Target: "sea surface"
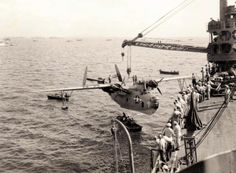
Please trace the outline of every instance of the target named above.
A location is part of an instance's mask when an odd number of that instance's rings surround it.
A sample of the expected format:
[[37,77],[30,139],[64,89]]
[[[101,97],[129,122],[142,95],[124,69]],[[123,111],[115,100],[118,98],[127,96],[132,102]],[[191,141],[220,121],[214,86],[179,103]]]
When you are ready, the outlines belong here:
[[[138,112],[122,109],[105,93],[100,90],[73,92],[68,105],[69,109],[65,111],[61,110],[62,102],[47,100],[46,93],[42,91],[48,89],[81,86],[84,70],[87,65],[89,77],[106,77],[115,73],[114,64],[118,65],[123,76],[126,76],[127,58],[121,59],[121,44],[123,39],[114,38],[110,39],[102,38],[38,38],[11,38],[12,46],[0,47],[0,95],[1,99],[0,104],[0,172],[13,173],[107,173],[114,172],[115,163],[114,156],[114,142],[111,133],[111,119],[124,112],[135,119],[143,128],[141,133],[131,135],[133,142],[136,173],[142,173],[150,171],[150,148],[155,146],[154,136],[158,134],[163,127],[173,111],[173,102],[179,90],[178,81],[162,82],[159,87],[162,91],[163,95],[156,93],[160,100],[160,108],[152,115],[146,115]],[[206,54],[198,53],[181,52],[132,47],[132,75],[136,74],[139,79],[160,79],[159,69],[166,70],[179,70],[181,75],[190,75],[194,72],[200,74],[201,67],[207,63]],[[189,44],[207,47],[207,40],[203,38],[175,38],[179,44]],[[120,172],[127,172],[127,154],[126,139],[121,135],[119,139],[122,152],[122,158],[125,163],[120,163]]]

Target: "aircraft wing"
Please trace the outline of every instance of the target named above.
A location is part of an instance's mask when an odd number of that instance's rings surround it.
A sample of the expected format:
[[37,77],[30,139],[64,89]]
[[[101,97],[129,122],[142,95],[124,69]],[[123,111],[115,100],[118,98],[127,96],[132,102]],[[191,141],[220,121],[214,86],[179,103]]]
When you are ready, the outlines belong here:
[[159,80],[164,81],[168,81],[175,80],[188,79],[192,79],[192,76],[181,76],[177,77],[164,77],[161,79]]
[[48,92],[59,91],[71,91],[82,90],[97,89],[101,89],[111,87],[113,86],[110,84],[98,84],[100,85],[86,86],[76,87],[66,88],[52,89],[44,90],[44,92]]
[[86,86],[82,87],[84,86],[78,87],[64,88],[54,89],[50,89],[42,91],[40,92],[51,92],[66,91],[75,91],[84,90],[97,89],[110,88],[117,91],[121,91],[127,94],[131,93],[130,92],[130,91],[122,87],[115,84],[97,84],[99,85]]

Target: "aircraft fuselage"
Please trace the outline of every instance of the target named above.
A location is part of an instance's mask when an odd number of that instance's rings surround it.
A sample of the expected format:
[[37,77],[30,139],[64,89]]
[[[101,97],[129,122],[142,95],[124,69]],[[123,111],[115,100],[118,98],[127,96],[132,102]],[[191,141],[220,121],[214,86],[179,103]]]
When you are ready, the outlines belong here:
[[157,97],[152,93],[149,91],[145,91],[141,89],[137,88],[131,88],[130,90],[129,88],[127,93],[119,90],[115,91],[116,90],[109,88],[111,89],[103,89],[103,91],[108,93],[115,102],[120,105],[120,107],[127,109],[133,110],[144,113],[150,115],[154,113],[155,113],[159,106],[159,101]]

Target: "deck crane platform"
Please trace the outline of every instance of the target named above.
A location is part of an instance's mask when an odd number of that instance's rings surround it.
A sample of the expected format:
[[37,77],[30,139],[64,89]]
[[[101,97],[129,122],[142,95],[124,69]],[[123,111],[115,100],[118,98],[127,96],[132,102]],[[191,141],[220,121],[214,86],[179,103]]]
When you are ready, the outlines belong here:
[[206,53],[208,62],[213,63],[217,67],[217,71],[228,71],[232,68],[236,71],[236,5],[228,5],[227,0],[220,0],[220,19],[218,20],[211,19],[211,20],[208,24],[207,31],[209,34],[210,41],[207,47],[203,47],[187,45],[176,44],[170,43],[155,42],[151,41],[139,40],[138,39],[142,38],[152,31],[171,17],[184,8],[193,2],[195,0],[185,0],[176,7],[163,16],[154,23],[138,34],[134,39],[130,40],[124,40],[122,44],[122,48],[134,46],[157,49],[179,51],[184,51],[193,52]]
[[[161,17],[156,21],[152,24],[139,33],[136,37],[130,40],[124,40],[122,44],[122,46],[123,50],[126,46],[128,46],[127,53],[127,74],[130,75],[131,71],[131,46],[136,46],[143,47],[160,49],[169,50],[188,51],[197,52],[201,52],[206,53],[207,51],[207,49],[202,47],[197,47],[185,45],[172,44],[168,43],[164,43],[158,42],[159,43],[140,41],[136,41],[141,38],[142,38],[155,29],[160,25],[166,21],[180,11],[192,3],[195,0],[184,0],[174,8]],[[123,60],[124,55],[125,55],[123,51],[121,54]]]

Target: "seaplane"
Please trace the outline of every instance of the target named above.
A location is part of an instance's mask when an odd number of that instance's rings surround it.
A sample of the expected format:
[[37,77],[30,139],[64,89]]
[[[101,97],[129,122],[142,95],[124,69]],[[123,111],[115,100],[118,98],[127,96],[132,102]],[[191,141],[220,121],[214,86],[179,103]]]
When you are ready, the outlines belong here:
[[[96,79],[87,77],[88,68],[86,66],[83,78],[82,86],[77,87],[67,88],[55,89],[47,90],[47,92],[59,92],[63,93],[75,91],[86,90],[96,89],[100,89],[105,92],[108,93],[112,100],[113,100],[123,108],[140,112],[146,114],[150,115],[156,112],[159,106],[159,99],[156,93],[152,92],[155,88],[161,95],[162,93],[158,85],[161,81],[176,80],[191,78],[188,76],[183,77],[167,78],[162,78],[158,80],[142,80],[138,81],[134,76],[133,80],[133,84],[130,86],[127,85],[122,77],[117,65],[115,65],[116,75],[114,76],[118,78],[118,81],[113,83],[111,80],[110,76],[107,78],[98,78]],[[87,85],[85,81],[97,82],[97,85]]]

